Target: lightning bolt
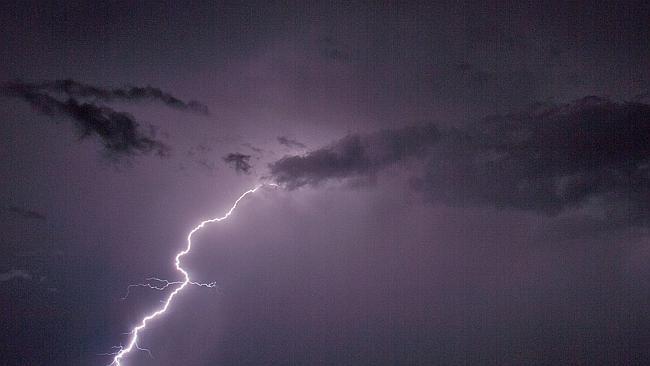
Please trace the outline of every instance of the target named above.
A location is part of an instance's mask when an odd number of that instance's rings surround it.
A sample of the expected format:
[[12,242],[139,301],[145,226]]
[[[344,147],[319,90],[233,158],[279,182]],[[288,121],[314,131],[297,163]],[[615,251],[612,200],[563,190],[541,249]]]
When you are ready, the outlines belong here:
[[233,213],[240,201],[250,194],[254,193],[261,187],[265,186],[280,187],[276,184],[272,183],[268,183],[258,185],[239,196],[230,209],[222,216],[209,219],[202,221],[187,234],[187,244],[185,248],[176,254],[174,262],[176,270],[180,272],[185,280],[181,281],[168,281],[153,277],[147,279],[148,282],[129,286],[127,290],[128,297],[128,290],[133,287],[145,287],[161,291],[171,286],[178,284],[179,286],[174,289],[163,302],[163,306],[142,318],[139,324],[133,328],[129,333],[131,336],[127,345],[114,347],[119,351],[109,354],[114,356],[113,360],[108,366],[122,366],[122,362],[125,357],[134,350],[141,350],[149,352],[147,349],[140,348],[138,344],[139,333],[144,330],[149,322],[164,314],[171,305],[173,300],[183,289],[189,285],[212,288],[216,286],[214,282],[206,284],[192,281],[187,271],[181,265],[181,258],[189,253],[192,248],[192,238],[193,234],[200,230],[208,224],[225,220]]

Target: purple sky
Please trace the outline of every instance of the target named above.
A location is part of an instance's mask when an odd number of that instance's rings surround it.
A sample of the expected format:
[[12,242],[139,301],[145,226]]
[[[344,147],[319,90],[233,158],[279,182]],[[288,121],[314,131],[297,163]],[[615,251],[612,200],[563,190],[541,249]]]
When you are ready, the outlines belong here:
[[137,289],[122,301],[127,286],[151,276],[179,280],[172,263],[189,230],[202,219],[222,215],[240,194],[261,181],[280,183],[285,189],[261,191],[247,199],[230,219],[197,233],[194,251],[183,261],[196,281],[217,282],[219,290],[188,288],[169,311],[142,334],[140,345],[150,349],[155,359],[142,352],[131,355],[123,365],[645,365],[650,364],[650,234],[650,4],[641,1],[555,2],[346,2],[157,2],[7,1],[0,4],[0,169],[3,178],[0,187],[0,365],[106,365],[111,358],[99,355],[128,340],[125,334],[144,314],[159,306],[163,293]]

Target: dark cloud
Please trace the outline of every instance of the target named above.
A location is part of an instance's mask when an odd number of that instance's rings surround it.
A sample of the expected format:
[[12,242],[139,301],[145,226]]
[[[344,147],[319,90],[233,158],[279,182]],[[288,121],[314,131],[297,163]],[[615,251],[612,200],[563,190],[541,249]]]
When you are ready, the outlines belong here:
[[252,155],[247,155],[240,153],[230,153],[222,159],[233,168],[239,173],[249,174],[252,167],[249,161]]
[[436,148],[423,177],[416,179],[415,185],[434,200],[457,205],[481,205],[528,210],[554,215],[571,210],[582,210],[612,222],[647,225],[650,217],[650,115],[650,105],[639,103],[617,103],[603,98],[587,97],[572,103],[560,105],[536,105],[523,112],[490,117],[465,130],[450,130]]
[[278,136],[277,139],[278,143],[287,147],[292,148],[306,148],[306,145],[294,139],[291,139],[285,136]]
[[313,151],[301,156],[287,156],[275,162],[270,165],[270,172],[273,179],[291,190],[308,184],[314,186],[331,179],[370,177],[386,166],[406,158],[424,155],[427,148],[435,144],[440,137],[439,129],[432,125],[425,126],[409,127],[396,130],[386,130],[367,135],[349,135],[324,148]]
[[9,211],[24,218],[29,219],[45,220],[46,216],[43,214],[39,212],[33,210],[25,209],[12,205],[8,207]]
[[66,116],[74,121],[82,137],[95,136],[99,138],[108,152],[121,154],[148,153],[154,152],[162,156],[168,152],[168,148],[162,143],[156,140],[149,134],[142,131],[139,124],[132,115],[114,110],[108,107],[100,106],[86,102],[81,102],[71,97],[64,101],[59,100],[29,84],[17,82],[11,82],[3,85],[2,92],[5,96],[19,98],[29,103],[34,109],[42,114],[50,116]]
[[48,81],[35,84],[24,84],[27,86],[48,91],[55,92],[64,93],[73,98],[93,98],[109,102],[112,101],[127,101],[131,102],[152,101],[160,102],[169,107],[185,111],[189,111],[206,115],[210,114],[209,113],[208,107],[198,101],[192,100],[188,102],[183,101],[166,92],[152,86],[119,88],[111,89],[98,87],[82,83],[69,79],[62,80]]
[[488,117],[468,127],[439,130],[433,126],[413,127],[364,135],[350,135],[328,146],[300,156],[284,157],[270,165],[271,178],[291,189],[307,185],[314,186],[331,179],[347,179],[371,176],[388,165],[410,157],[426,159],[425,169],[412,179],[413,187],[421,191],[432,201],[455,206],[483,206],[527,210],[553,216],[568,212],[578,212],[608,223],[609,227],[632,226],[648,226],[650,217],[650,105],[636,102],[620,103],[597,97],[588,97],[563,105],[537,104],[521,112]]

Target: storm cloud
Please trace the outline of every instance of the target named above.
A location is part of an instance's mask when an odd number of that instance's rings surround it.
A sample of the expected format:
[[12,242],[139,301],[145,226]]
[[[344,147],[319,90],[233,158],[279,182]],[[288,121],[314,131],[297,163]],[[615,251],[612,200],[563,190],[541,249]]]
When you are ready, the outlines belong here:
[[306,145],[294,139],[289,138],[285,136],[278,136],[277,139],[278,143],[287,147],[292,148],[306,148]]
[[249,174],[252,166],[249,162],[251,155],[247,155],[240,153],[230,153],[223,157],[224,162],[233,168],[238,173]]
[[440,137],[440,133],[437,127],[430,125],[410,127],[394,130],[385,130],[367,135],[351,134],[325,147],[300,156],[287,156],[271,164],[270,169],[271,177],[278,183],[292,189],[307,185],[316,186],[329,180],[356,177],[372,176],[387,166],[404,159],[425,155],[427,149],[436,143]]
[[424,170],[414,172],[411,182],[413,188],[422,192],[430,201],[455,206],[484,206],[532,211],[551,216],[574,210],[580,210],[587,214],[612,223],[647,226],[650,216],[650,105],[636,102],[615,102],[604,98],[586,97],[571,103],[561,104],[536,104],[521,112],[491,116],[462,128],[437,129],[431,125],[386,131],[368,135],[350,135],[328,146],[300,156],[285,157],[270,165],[271,177],[291,190],[306,185],[315,186],[327,180],[337,180],[373,174],[394,163],[409,158],[425,160]]
[[91,98],[108,102],[120,101],[133,102],[137,102],[152,101],[159,102],[169,107],[185,111],[193,112],[205,115],[209,114],[208,107],[200,102],[193,100],[186,102],[177,98],[170,94],[152,86],[141,87],[133,86],[122,88],[103,88],[83,83],[70,79],[61,80],[47,81],[32,84],[28,83],[22,83],[27,87],[44,90],[51,92],[63,93],[70,97],[77,98]]
[[142,130],[139,124],[133,116],[127,113],[116,111],[109,107],[97,105],[72,98],[62,101],[28,84],[20,83],[6,83],[2,89],[3,95],[21,99],[30,104],[34,110],[44,115],[53,117],[62,116],[67,117],[73,120],[82,138],[94,136],[101,140],[107,152],[121,154],[148,153],[154,152],[163,157],[168,151],[168,147]]
[[585,210],[590,214],[615,221],[647,225],[650,211],[650,105],[638,103],[618,103],[603,98],[587,97],[574,102],[560,105],[536,105],[522,112],[490,117],[465,130],[451,130],[435,151],[436,156],[432,157],[423,176],[415,180],[415,186],[427,194],[431,199],[455,205],[480,205],[529,210],[553,216],[571,210]]

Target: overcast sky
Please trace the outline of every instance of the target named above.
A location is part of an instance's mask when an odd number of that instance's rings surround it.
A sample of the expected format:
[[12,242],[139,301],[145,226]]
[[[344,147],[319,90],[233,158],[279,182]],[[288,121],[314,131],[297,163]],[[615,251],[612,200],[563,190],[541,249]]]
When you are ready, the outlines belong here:
[[197,232],[193,252],[182,260],[194,281],[218,283],[216,289],[186,287],[166,315],[157,319],[141,334],[139,345],[152,351],[130,353],[122,366],[151,365],[650,365],[650,84],[650,3],[641,1],[385,2],[87,2],[5,1],[0,4],[0,172],[0,326],[0,365],[107,365],[112,351],[129,340],[126,333],[146,314],[158,307],[165,293],[134,287],[123,301],[128,285],[153,276],[179,281],[172,261],[189,231],[202,219],[223,215],[241,193],[261,182],[277,182],[281,189],[263,189],[246,198],[230,218]]

